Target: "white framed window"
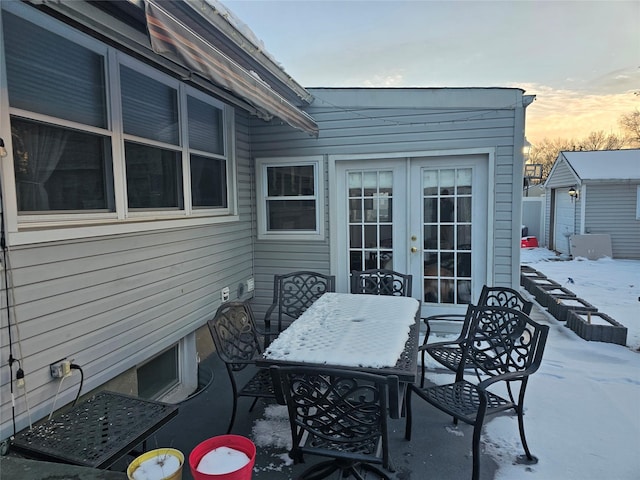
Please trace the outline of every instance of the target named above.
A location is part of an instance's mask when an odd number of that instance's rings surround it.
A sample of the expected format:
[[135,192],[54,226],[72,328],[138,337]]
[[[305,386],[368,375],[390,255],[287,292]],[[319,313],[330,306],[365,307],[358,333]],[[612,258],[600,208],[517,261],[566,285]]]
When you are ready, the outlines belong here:
[[194,392],[198,385],[198,365],[196,345],[196,333],[192,332],[177,343],[164,350],[136,368],[137,393],[141,398],[158,400],[170,403],[176,403],[183,400]]
[[[40,240],[78,237],[167,227],[166,221],[191,219],[198,224],[237,219],[236,167],[234,160],[234,109],[209,95],[31,9],[12,2],[3,5],[0,43],[4,49],[7,95],[0,97],[1,123],[10,124],[10,135],[3,129],[2,136],[11,148],[13,162],[7,167],[4,180],[7,193],[15,193],[7,202],[9,232],[24,232],[25,238],[16,243],[29,243],[27,237]],[[60,232],[65,226],[87,226]]]
[[311,157],[281,158],[262,158],[256,160],[257,182],[258,238],[264,240],[270,239],[287,240],[324,240],[324,169],[322,156]]

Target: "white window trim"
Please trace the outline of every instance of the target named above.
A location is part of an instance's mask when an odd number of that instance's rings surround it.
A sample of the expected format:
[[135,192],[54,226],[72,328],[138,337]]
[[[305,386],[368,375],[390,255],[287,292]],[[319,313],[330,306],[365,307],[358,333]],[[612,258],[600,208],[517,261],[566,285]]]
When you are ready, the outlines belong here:
[[637,188],[636,208],[636,219],[639,220],[640,220],[640,185],[638,185]]
[[192,332],[184,337],[177,343],[162,351],[145,361],[142,365],[151,362],[168,349],[177,345],[178,349],[178,382],[160,396],[156,400],[174,404],[184,400],[195,391],[198,385],[198,358],[196,344],[196,333]]
[[[12,246],[44,242],[153,231],[166,229],[235,222],[239,221],[235,137],[235,113],[234,108],[139,61],[43,14],[17,3],[3,4],[2,8],[104,56],[108,90],[109,126],[107,130],[86,125],[78,126],[71,122],[31,112],[8,108],[7,80],[4,68],[0,69],[0,105],[7,108],[0,108],[1,122],[0,135],[4,140],[9,155],[0,164],[5,205],[5,218],[8,244]],[[116,149],[124,149],[125,136],[122,132],[119,92],[119,64],[124,64],[150,77],[168,84],[177,85],[180,105],[186,102],[186,96],[190,95],[223,109],[224,135],[224,157],[227,167],[227,208],[191,208],[189,156],[191,151],[187,147],[171,146],[183,150],[183,185],[189,189],[183,191],[185,206],[179,210],[127,211],[126,206],[126,181],[123,152],[115,152]],[[77,126],[80,130],[110,136],[112,144],[115,212],[27,215],[18,215],[9,115],[16,115],[65,127]],[[0,37],[0,52],[4,52],[4,44]],[[151,140],[145,140],[145,144],[153,144]]]
[[[325,239],[325,218],[324,207],[325,203],[324,166],[323,156],[317,156],[256,158],[256,187],[257,209],[258,240],[295,241],[320,241]],[[316,206],[316,231],[310,231],[267,231],[267,210],[266,205],[267,195],[267,181],[266,168],[277,166],[304,166],[309,165],[315,166],[314,187]]]

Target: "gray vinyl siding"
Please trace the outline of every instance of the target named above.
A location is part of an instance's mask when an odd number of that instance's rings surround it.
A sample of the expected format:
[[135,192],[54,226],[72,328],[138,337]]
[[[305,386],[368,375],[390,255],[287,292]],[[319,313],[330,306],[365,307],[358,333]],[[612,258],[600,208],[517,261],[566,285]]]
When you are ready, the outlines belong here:
[[[554,189],[561,188],[566,188],[577,185],[578,181],[575,174],[562,157],[559,157],[550,174],[545,184],[545,215],[544,220],[547,227],[545,230],[544,244],[552,248],[551,234],[553,234],[552,215],[552,209],[554,204],[553,199],[553,195]],[[574,220],[574,232],[579,233],[579,210],[580,206],[575,207],[578,212]]]
[[[492,283],[507,286],[518,285],[513,273],[519,268],[519,250],[514,252],[514,224],[520,225],[520,204],[513,204],[520,193],[513,190],[515,183],[520,190],[522,182],[520,157],[515,155],[518,121],[516,117],[522,110],[507,109],[433,108],[413,106],[411,99],[420,92],[410,92],[401,108],[373,108],[352,106],[365,92],[356,88],[352,99],[348,91],[335,92],[323,89],[310,89],[316,100],[306,111],[315,119],[320,128],[319,138],[314,138],[286,127],[278,122],[264,123],[252,121],[252,154],[255,158],[321,155],[378,154],[400,152],[441,151],[480,148],[496,149],[494,178],[489,180],[495,190],[494,231],[494,269]],[[254,309],[259,319],[271,301],[273,274],[288,271],[309,269],[327,273],[330,266],[329,236],[329,229],[324,242],[284,242],[280,245],[265,241],[256,241],[255,257],[256,265],[256,292],[254,300]],[[326,208],[326,224],[328,229],[331,208]],[[398,93],[390,89],[381,93],[398,97]],[[329,107],[323,100],[327,97],[331,98]],[[483,92],[481,88],[476,95],[483,99]],[[515,103],[514,97],[509,97],[510,102]]]
[[[220,303],[222,287],[230,286],[231,300],[238,297],[238,286],[253,275],[252,237],[254,196],[251,191],[253,170],[249,157],[247,115],[236,111],[238,205],[240,221],[186,228],[177,228],[147,233],[108,236],[83,240],[51,242],[11,248],[9,253],[10,269],[15,305],[11,321],[18,324],[21,343],[17,343],[17,331],[13,332],[14,356],[20,356],[26,376],[29,406],[34,421],[49,414],[59,383],[50,379],[49,364],[63,357],[71,359],[83,369],[85,378],[83,392],[87,392],[152,357],[204,324],[215,312]],[[78,388],[78,380],[76,376],[66,380],[56,404],[59,407],[73,400]],[[11,397],[2,395],[2,439],[11,433]],[[9,358],[5,299],[2,295],[1,357]],[[17,430],[27,426],[24,398],[19,396],[16,400]],[[3,392],[8,392],[9,368],[3,368],[0,385]]]
[[640,221],[636,217],[638,182],[627,181],[619,183],[586,183],[585,208],[585,233],[598,234],[611,234],[613,258],[640,259]]

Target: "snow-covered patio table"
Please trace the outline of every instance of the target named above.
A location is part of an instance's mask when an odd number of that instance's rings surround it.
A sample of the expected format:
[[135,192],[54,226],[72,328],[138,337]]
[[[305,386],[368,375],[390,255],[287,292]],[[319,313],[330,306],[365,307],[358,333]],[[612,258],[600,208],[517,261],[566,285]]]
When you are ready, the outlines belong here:
[[257,363],[262,366],[296,364],[323,365],[387,375],[397,375],[401,383],[414,383],[417,372],[417,353],[419,330],[419,302],[415,299],[406,297],[326,293],[319,299],[272,342]]

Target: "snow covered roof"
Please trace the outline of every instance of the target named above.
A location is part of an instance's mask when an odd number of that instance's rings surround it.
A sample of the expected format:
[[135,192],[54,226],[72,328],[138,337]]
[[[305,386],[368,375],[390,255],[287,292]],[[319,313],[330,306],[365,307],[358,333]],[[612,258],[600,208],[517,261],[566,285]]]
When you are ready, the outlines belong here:
[[629,149],[623,150],[583,151],[575,151],[561,152],[561,154],[569,165],[574,171],[580,180],[606,180],[629,179],[640,179],[640,149]]

